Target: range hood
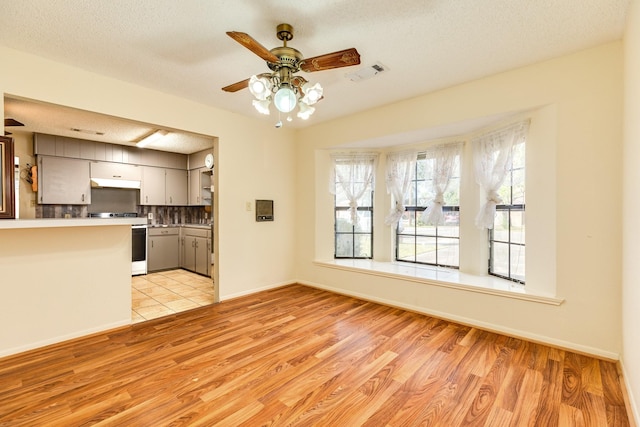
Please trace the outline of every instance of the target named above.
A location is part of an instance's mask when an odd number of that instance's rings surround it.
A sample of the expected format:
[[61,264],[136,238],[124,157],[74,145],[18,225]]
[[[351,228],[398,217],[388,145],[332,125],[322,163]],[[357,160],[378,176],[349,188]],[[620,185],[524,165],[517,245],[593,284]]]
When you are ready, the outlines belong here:
[[134,189],[141,189],[141,181],[137,180],[130,180],[114,178],[102,178],[93,177],[91,180],[91,186],[94,188],[111,188]]
[[92,188],[110,188],[133,189],[140,189],[142,175],[141,168],[135,165],[118,163],[104,162],[92,162],[90,172]]

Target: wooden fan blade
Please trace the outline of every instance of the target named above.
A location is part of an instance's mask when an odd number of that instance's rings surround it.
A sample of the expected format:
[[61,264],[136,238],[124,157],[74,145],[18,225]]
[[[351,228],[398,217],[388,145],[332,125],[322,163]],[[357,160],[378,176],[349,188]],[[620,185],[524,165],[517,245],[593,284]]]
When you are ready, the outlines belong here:
[[240,32],[231,31],[225,33],[236,41],[266,61],[276,63],[280,60],[272,53],[262,45],[253,38],[246,33]]
[[235,83],[222,88],[223,91],[230,92],[235,92],[243,89],[248,87],[249,79],[248,77],[247,79]]
[[305,59],[302,63],[300,68],[306,72],[312,72],[356,65],[360,64],[360,56],[355,48],[352,48],[340,51],[314,57]]

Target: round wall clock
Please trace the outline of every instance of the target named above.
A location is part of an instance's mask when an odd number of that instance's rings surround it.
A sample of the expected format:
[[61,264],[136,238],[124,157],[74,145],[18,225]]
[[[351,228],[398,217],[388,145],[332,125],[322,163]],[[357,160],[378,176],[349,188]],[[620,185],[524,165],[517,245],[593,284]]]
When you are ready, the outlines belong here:
[[214,159],[213,154],[210,153],[206,155],[205,160],[205,166],[210,169],[213,167],[214,163]]

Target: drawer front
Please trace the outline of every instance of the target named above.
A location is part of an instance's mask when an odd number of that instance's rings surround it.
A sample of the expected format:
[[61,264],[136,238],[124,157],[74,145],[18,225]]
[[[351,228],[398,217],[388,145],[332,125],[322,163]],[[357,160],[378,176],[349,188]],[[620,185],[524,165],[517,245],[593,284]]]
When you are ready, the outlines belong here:
[[175,227],[152,227],[148,229],[148,232],[149,236],[153,236],[174,235],[179,235],[180,231],[179,228]]

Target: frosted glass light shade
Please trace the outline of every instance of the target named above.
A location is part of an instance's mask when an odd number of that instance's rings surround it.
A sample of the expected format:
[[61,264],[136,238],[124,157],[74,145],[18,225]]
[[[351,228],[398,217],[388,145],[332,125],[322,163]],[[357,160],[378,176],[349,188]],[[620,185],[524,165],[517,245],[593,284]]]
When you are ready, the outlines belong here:
[[312,105],[319,101],[322,97],[323,93],[323,89],[319,83],[312,85],[305,83],[302,87],[302,92],[304,93],[304,97],[300,100],[308,105]]
[[293,110],[297,103],[296,96],[293,90],[286,86],[282,86],[276,93],[274,97],[274,103],[277,109],[283,113],[287,113]]
[[297,114],[297,117],[302,118],[300,119],[306,120],[314,113],[315,109],[314,107],[309,106],[301,101],[299,111]]
[[268,98],[271,92],[270,90],[271,84],[269,80],[263,77],[259,78],[255,75],[250,78],[249,82],[248,87],[252,95],[257,99],[262,101]]
[[256,109],[259,113],[267,115],[271,114],[270,113],[269,107],[270,103],[271,102],[267,99],[265,100],[254,100],[253,99],[252,104]]

